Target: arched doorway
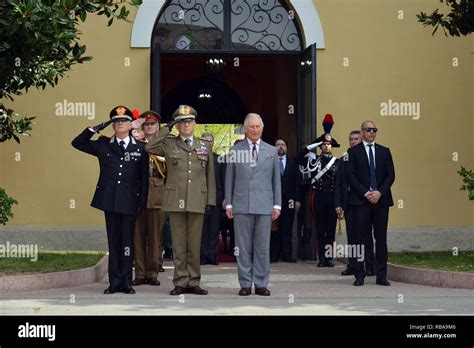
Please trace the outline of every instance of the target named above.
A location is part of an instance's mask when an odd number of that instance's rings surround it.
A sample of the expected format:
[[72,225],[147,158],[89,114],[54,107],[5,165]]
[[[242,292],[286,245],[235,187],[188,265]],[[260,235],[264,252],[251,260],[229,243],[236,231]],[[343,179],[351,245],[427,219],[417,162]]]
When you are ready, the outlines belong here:
[[[274,0],[168,0],[162,6],[153,28],[151,43],[152,50],[151,65],[151,108],[163,112],[168,107],[164,105],[166,93],[178,84],[194,79],[221,81],[241,97],[244,105],[244,112],[241,116],[241,121],[247,112],[259,112],[265,120],[264,140],[271,142],[277,137],[284,137],[295,146],[290,146],[290,153],[294,153],[301,144],[311,141],[315,136],[316,104],[315,65],[316,53],[314,44],[304,51],[304,36],[299,26],[300,20],[290,1]],[[230,120],[230,109],[224,109],[222,114],[218,118]],[[208,115],[200,113],[212,123],[218,123]],[[212,102],[220,102],[214,98]],[[170,115],[163,114],[165,118]]]

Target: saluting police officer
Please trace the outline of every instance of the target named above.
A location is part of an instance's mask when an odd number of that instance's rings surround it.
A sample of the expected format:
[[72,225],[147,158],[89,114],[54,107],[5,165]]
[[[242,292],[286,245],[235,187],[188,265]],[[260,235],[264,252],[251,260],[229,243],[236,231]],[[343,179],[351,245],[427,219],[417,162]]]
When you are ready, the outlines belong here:
[[[335,252],[332,249],[335,238],[335,233],[337,222],[337,215],[335,209],[335,184],[339,161],[331,152],[333,147],[337,147],[341,146],[337,142],[329,133],[333,123],[332,117],[326,116],[323,123],[326,133],[317,138],[313,144],[309,145],[297,154],[297,162],[305,167],[305,172],[311,173],[311,185],[310,190],[313,218],[315,221],[317,237],[318,251],[318,267],[334,267],[331,256],[326,256],[324,252],[329,251]],[[313,159],[304,156],[310,151],[319,146],[322,154]],[[331,123],[329,127],[327,123]]]
[[[166,172],[165,157],[154,155],[149,155],[149,185],[146,209],[142,209],[135,223],[134,241],[135,251],[134,263],[135,265],[135,278],[133,282],[135,286],[146,284],[157,286],[161,285],[158,279],[159,272],[162,267],[162,236],[165,214],[162,210],[163,191]],[[161,115],[153,111],[145,111],[138,117],[145,120],[142,125],[143,135],[143,141],[146,143],[159,131]]]
[[[175,270],[173,280],[174,288],[169,294],[178,295],[185,293],[191,293],[205,296],[208,292],[200,287],[200,253],[201,237],[204,213],[207,207],[215,205],[216,193],[212,148],[210,143],[193,135],[196,123],[197,113],[195,109],[187,105],[181,105],[172,115],[173,120],[168,123],[166,127],[161,128],[157,135],[150,140],[145,148],[151,154],[164,156],[166,161],[167,175],[164,190],[163,210],[169,213],[172,235],[173,254]],[[178,136],[168,136],[174,124],[179,132]]]
[[[99,157],[100,175],[91,206],[104,211],[105,215],[109,252],[109,263],[108,268],[109,286],[103,294],[112,294],[116,292],[122,292],[133,295],[135,291],[132,287],[133,245],[133,231],[135,220],[141,209],[146,206],[148,187],[148,155],[144,148],[144,143],[136,141],[129,133],[131,129],[132,113],[129,109],[123,106],[116,106],[110,113],[110,120],[93,127],[87,128],[72,141],[72,146],[81,151]],[[105,136],[100,136],[98,140],[90,140],[93,135],[108,126],[112,122],[115,135],[110,138]]]

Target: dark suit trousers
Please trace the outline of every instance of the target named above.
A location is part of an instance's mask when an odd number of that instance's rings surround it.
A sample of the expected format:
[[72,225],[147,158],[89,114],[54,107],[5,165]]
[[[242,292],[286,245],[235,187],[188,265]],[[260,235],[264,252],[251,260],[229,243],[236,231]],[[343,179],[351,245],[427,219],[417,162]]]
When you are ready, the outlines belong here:
[[108,271],[110,288],[117,289],[131,287],[132,279],[133,256],[134,248],[133,237],[134,225],[136,217],[137,216],[110,212],[105,211],[105,215],[109,252],[109,258]]
[[337,222],[337,214],[335,211],[335,192],[329,192],[315,191],[314,196],[314,207],[315,215],[314,217],[316,226],[318,249],[319,263],[333,258],[324,256],[326,246],[331,244],[331,251],[333,243],[335,240],[335,233]]
[[218,244],[220,227],[221,209],[221,205],[217,206],[211,206],[209,213],[204,215],[203,227],[201,241],[201,248],[200,255],[201,259],[214,258],[216,257],[218,249]]
[[[355,229],[353,211],[354,211],[353,206],[348,206],[344,212],[344,216],[346,224],[346,227],[347,241],[349,245],[353,245],[357,244],[357,241],[354,229]],[[356,258],[354,257],[349,257],[348,259],[349,263],[348,264],[348,268],[354,270],[356,269]]]
[[272,261],[277,261],[280,256],[287,260],[292,258],[292,232],[295,212],[294,208],[290,209],[286,204],[283,204],[281,214],[278,220],[278,230],[272,232],[271,237],[270,253],[270,257]]
[[[354,226],[355,242],[359,244],[367,245],[372,237],[372,228],[375,239],[376,252],[375,255],[376,274],[377,278],[384,278],[387,274],[387,232],[389,207],[378,204],[368,204],[350,206],[353,210]],[[364,275],[363,261],[357,261],[356,263],[355,274],[356,278],[364,278],[365,274]],[[364,260],[369,264],[373,264],[373,260],[370,260],[372,252],[365,250]],[[368,260],[365,260],[368,256]]]

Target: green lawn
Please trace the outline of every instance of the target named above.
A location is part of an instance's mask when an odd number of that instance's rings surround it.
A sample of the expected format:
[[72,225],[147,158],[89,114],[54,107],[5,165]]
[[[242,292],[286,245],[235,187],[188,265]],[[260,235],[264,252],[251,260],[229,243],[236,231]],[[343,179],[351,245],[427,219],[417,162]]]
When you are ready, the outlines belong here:
[[18,274],[47,273],[85,268],[93,266],[106,254],[102,252],[88,251],[38,251],[38,257],[37,261],[33,261],[29,258],[0,258],[0,276],[8,276]]
[[470,251],[466,252],[460,252],[455,257],[452,252],[413,252],[389,253],[388,259],[390,263],[406,266],[410,266],[420,268],[425,268],[439,270],[462,272],[474,272],[474,252]]

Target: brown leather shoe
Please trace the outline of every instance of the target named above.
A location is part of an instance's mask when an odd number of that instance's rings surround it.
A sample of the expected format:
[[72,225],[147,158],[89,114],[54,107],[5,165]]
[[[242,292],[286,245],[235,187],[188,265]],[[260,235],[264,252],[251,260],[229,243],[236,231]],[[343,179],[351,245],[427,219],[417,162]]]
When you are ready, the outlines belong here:
[[180,295],[185,293],[185,288],[180,286],[176,286],[173,290],[170,291],[170,295]]
[[136,278],[132,281],[132,285],[137,286],[145,284],[146,282],[145,278]]
[[146,280],[147,284],[154,286],[160,286],[160,281],[155,277],[151,277],[153,278],[149,278]]
[[263,287],[261,288],[255,288],[255,292],[257,295],[264,296],[270,296],[270,292],[267,288]]
[[193,286],[195,287],[190,287],[186,288],[186,292],[191,294],[202,295],[207,295],[208,293],[208,291],[199,287],[200,286]]
[[238,294],[240,295],[238,296],[249,296],[251,293],[251,288],[241,288]]

